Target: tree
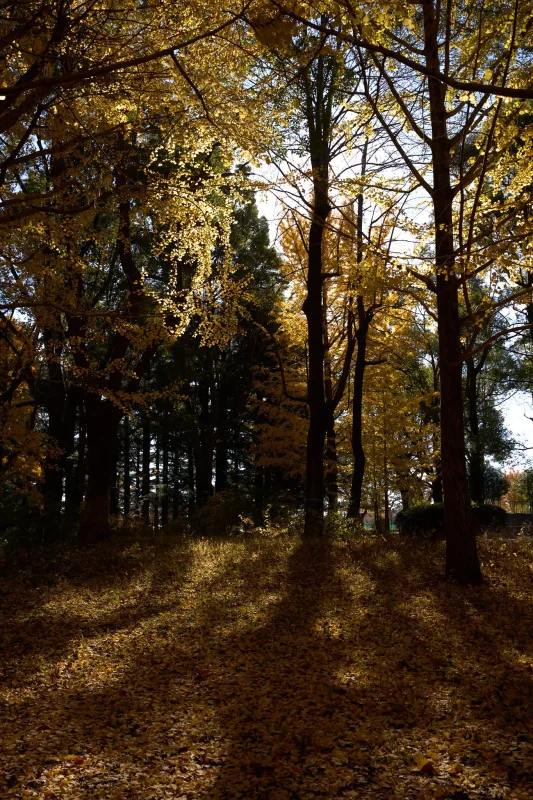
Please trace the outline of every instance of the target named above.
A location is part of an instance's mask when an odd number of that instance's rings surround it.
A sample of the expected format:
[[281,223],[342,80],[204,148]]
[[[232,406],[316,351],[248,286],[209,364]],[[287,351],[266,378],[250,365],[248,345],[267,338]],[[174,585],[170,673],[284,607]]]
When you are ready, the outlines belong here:
[[[7,6],[2,17],[1,74],[0,132],[3,136],[0,185],[7,185],[30,165],[44,156],[63,154],[83,143],[98,142],[102,136],[116,128],[129,87],[137,92],[149,89],[151,82],[159,82],[162,69],[173,80],[175,72],[185,81],[192,95],[206,108],[206,100],[195,80],[189,73],[189,58],[199,60],[198,45],[234,24],[236,17],[223,11],[217,13],[209,3],[181,4],[180,9],[155,8],[126,1],[119,9],[112,3],[74,5],[68,2],[46,4],[36,0],[22,0],[15,5]],[[49,142],[43,147],[36,147],[40,131],[49,114],[62,112],[68,117],[77,117],[78,126],[66,125],[60,141]],[[17,219],[30,213],[26,203],[17,211],[21,198],[7,196],[0,206],[7,219]],[[86,114],[78,114],[88,97],[94,99],[103,112],[96,127]],[[37,191],[31,199],[37,211],[44,198]],[[201,52],[202,68],[211,67],[206,50]],[[169,94],[164,91],[160,98],[164,103]]]
[[[306,512],[304,529],[306,534],[322,534],[325,487],[330,509],[336,506],[336,463],[335,416],[349,380],[354,352],[357,347],[353,416],[360,423],[362,386],[366,363],[365,350],[369,326],[382,301],[376,265],[388,267],[386,231],[391,222],[388,209],[374,222],[380,233],[373,238],[370,223],[368,243],[363,243],[363,186],[368,153],[367,118],[356,114],[357,72],[342,42],[314,35],[312,28],[301,26],[285,32],[276,15],[267,14],[252,22],[260,39],[266,42],[272,54],[272,70],[278,70],[289,88],[286,93],[292,102],[288,142],[279,157],[285,208],[288,221],[284,236],[287,243],[290,231],[294,241],[289,244],[293,251],[291,274],[298,275],[305,257],[305,280],[302,303],[307,325],[305,349],[307,390],[303,399],[308,404],[309,424],[306,453]],[[364,455],[354,422],[354,450],[357,454],[354,474],[352,511],[358,506],[364,470]],[[357,212],[353,208],[354,187],[358,193]],[[337,294],[342,284],[344,296],[340,302]],[[379,142],[373,141],[371,151],[376,152]],[[341,325],[334,320],[340,313]],[[332,357],[337,363],[332,370]]]
[[[4,315],[0,323],[0,487],[3,505],[10,494],[13,501],[18,494],[22,499],[25,495],[35,507],[39,501],[37,487],[43,479],[42,466],[44,459],[57,451],[57,443],[47,437],[37,426],[36,377],[35,372],[36,352],[38,343],[35,329],[11,315]],[[8,501],[3,509],[2,516],[9,516]]]
[[[314,29],[352,43],[359,55],[367,101],[417,187],[428,194],[433,221],[430,257],[433,262],[433,275],[411,267],[411,272],[436,296],[438,323],[441,403],[441,453],[447,536],[447,578],[463,584],[480,582],[482,578],[476,551],[467,485],[461,391],[462,353],[459,296],[470,276],[481,275],[499,261],[501,269],[508,256],[504,251],[513,239],[500,235],[503,227],[501,218],[491,237],[492,252],[479,244],[488,231],[484,219],[489,201],[486,189],[503,165],[502,155],[518,110],[513,104],[503,104],[485,85],[478,94],[460,96],[446,87],[463,85],[463,76],[473,74],[472,87],[475,91],[476,77],[485,72],[505,85],[511,76],[524,75],[516,38],[528,27],[524,11],[517,4],[512,11],[484,3],[474,20],[463,3],[449,9],[448,17],[442,5],[426,0],[405,19],[393,6],[374,12],[340,6],[336,23],[325,26],[313,16],[305,21]],[[452,155],[459,150],[460,177],[453,182]],[[475,153],[467,165],[464,157],[468,140],[475,139]],[[519,172],[522,183],[530,167],[524,162]],[[404,57],[396,45],[418,57]],[[306,17],[287,10],[288,17],[300,19]],[[386,45],[395,41],[394,51]]]
[[505,474],[489,464],[485,466],[483,478],[484,484],[484,502],[496,505],[500,503],[501,499],[507,494],[510,488],[510,483]]
[[[408,30],[414,29],[412,9],[391,3],[376,8],[370,3],[361,3],[355,10],[351,4],[341,0],[330,10],[331,16],[326,24],[315,16],[315,6],[301,4],[297,8],[277,2],[273,4],[277,12],[276,23],[281,29],[286,19],[304,23],[323,35],[336,36],[341,35],[343,40],[370,54],[380,55],[391,60],[424,78],[430,78],[436,83],[463,93],[479,93],[489,97],[512,98],[522,100],[532,99],[531,78],[531,66],[528,60],[520,57],[523,52],[527,53],[531,26],[526,9],[521,9],[519,3],[502,9],[498,6],[483,4],[474,16],[474,35],[468,43],[468,49],[474,56],[474,69],[472,77],[468,78],[469,70],[450,70],[450,48],[443,42],[448,54],[443,70],[439,63],[428,64],[421,49],[406,45],[406,41],[398,30],[398,25],[402,25]],[[493,70],[485,70],[482,81],[478,77],[481,73],[475,55],[483,38],[476,34],[484,21],[489,29],[495,17],[504,24],[511,35],[507,64],[503,64],[494,56]],[[458,8],[456,14],[472,24],[468,9]],[[451,32],[452,14],[446,15],[447,37]],[[491,47],[485,42],[486,52]]]
[[[248,137],[262,125],[248,103],[238,125],[224,113],[232,107],[241,82],[242,55],[221,39],[202,49],[211,30],[199,4],[172,13],[128,4],[119,11],[105,5],[76,11],[69,3],[48,9],[30,1],[6,16],[5,67],[11,85],[2,104],[5,139],[0,206],[0,225],[6,245],[2,260],[1,308],[31,315],[41,334],[47,360],[39,384],[41,405],[45,408],[49,434],[60,446],[55,457],[50,450],[44,489],[48,505],[60,511],[64,480],[69,499],[76,420],[83,418],[88,476],[82,536],[104,534],[108,529],[110,478],[119,423],[130,408],[157,349],[185,331],[194,316],[199,335],[207,342],[221,342],[236,325],[236,310],[243,287],[235,277],[228,243],[233,202],[244,175],[232,175],[238,127]],[[217,31],[227,28],[233,18],[225,14],[208,16]],[[210,255],[222,244],[226,256],[215,266]],[[216,64],[224,51],[228,70],[221,77]],[[25,44],[18,59],[11,50],[13,41]],[[180,29],[179,42],[172,31]],[[217,276],[209,285],[213,268]]]

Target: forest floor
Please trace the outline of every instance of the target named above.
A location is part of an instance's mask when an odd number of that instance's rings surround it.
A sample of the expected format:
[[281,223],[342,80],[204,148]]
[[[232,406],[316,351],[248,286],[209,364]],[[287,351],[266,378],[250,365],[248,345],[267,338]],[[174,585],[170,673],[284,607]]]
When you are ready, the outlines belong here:
[[86,551],[63,548],[45,559],[20,561],[15,573],[5,565],[0,582],[1,637],[0,798],[205,799],[311,800],[315,798],[532,799],[533,791],[533,542],[479,540],[486,585],[475,589],[454,588],[443,583],[443,544],[377,536],[307,545],[294,536],[272,534],[231,540],[123,539]]

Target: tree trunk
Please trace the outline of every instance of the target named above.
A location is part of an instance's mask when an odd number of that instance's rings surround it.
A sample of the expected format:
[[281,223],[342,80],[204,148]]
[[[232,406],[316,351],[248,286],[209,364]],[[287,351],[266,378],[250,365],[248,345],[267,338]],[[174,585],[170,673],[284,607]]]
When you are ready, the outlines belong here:
[[388,470],[386,430],[384,432],[384,454],[383,458],[384,480],[384,528],[386,532],[390,532],[390,515],[389,502],[388,479]]
[[328,423],[326,433],[326,490],[328,502],[328,511],[335,512],[338,506],[338,464],[336,434],[333,414],[328,414]]
[[47,456],[44,467],[44,482],[42,490],[43,500],[43,531],[46,537],[59,536],[62,516],[63,486],[64,469],[66,460],[67,436],[64,421],[66,394],[61,366],[59,362],[60,355],[54,358],[57,349],[53,343],[53,334],[45,331],[44,337],[47,354],[47,365],[48,377],[44,383],[45,393],[44,402],[48,417],[47,434],[57,451]]
[[151,453],[151,444],[150,423],[148,419],[145,419],[142,428],[142,475],[141,492],[142,498],[141,513],[143,522],[146,526],[150,526],[150,475]]
[[323,325],[324,347],[324,385],[326,405],[327,424],[326,431],[326,470],[325,474],[326,492],[328,500],[328,512],[336,512],[338,500],[338,474],[337,451],[334,410],[333,385],[327,317],[328,302],[326,284],[323,282]]
[[118,515],[119,505],[119,494],[118,471],[118,467],[120,452],[119,433],[119,429],[117,429],[117,434],[115,438],[112,453],[110,471],[110,514],[115,517]]
[[87,429],[85,408],[83,402],[80,402],[79,407],[78,435],[77,454],[77,461],[75,477],[76,485],[76,505],[78,513],[84,498],[86,485],[86,433]]
[[[356,305],[357,329],[356,333],[357,349],[354,371],[352,409],[352,433],[351,440],[353,459],[353,469],[347,517],[351,519],[357,519],[360,513],[361,500],[366,461],[363,443],[363,401],[364,377],[366,365],[367,339],[368,331],[371,318],[370,312],[366,312],[363,295],[357,294]],[[363,227],[364,197],[361,191],[357,197],[357,218],[356,233],[357,253],[356,258],[357,264],[361,264],[363,260]],[[366,141],[362,155],[361,174],[364,178],[366,172],[367,148]]]
[[142,447],[140,438],[136,437],[135,442],[135,515],[137,518],[141,518],[142,500],[141,479]]
[[217,419],[215,471],[215,492],[220,492],[228,487],[228,452],[227,429],[228,413],[225,387],[221,385],[219,391],[219,396],[217,412]]
[[224,437],[222,440],[217,442],[216,449],[215,484],[215,491],[218,492],[222,491],[228,487],[228,448],[226,439]]
[[264,522],[265,487],[264,472],[264,467],[257,465],[257,455],[254,470],[254,523],[256,527],[262,526]]
[[205,449],[199,453],[195,463],[197,499],[197,505],[200,507],[206,504],[213,493],[212,476],[212,456],[211,459]]
[[168,526],[169,518],[169,457],[168,434],[165,432],[162,436],[162,485],[161,512],[161,523],[162,527]]
[[[429,77],[428,82],[432,133],[433,197],[437,278],[436,282],[441,390],[441,452],[446,534],[446,578],[462,585],[481,583],[482,577],[477,551],[468,487],[465,452],[462,390],[462,360],[458,298],[459,283],[455,274],[453,233],[452,196],[450,168],[450,142],[448,138],[445,101],[446,87],[434,78]],[[438,47],[438,26],[435,16],[433,0],[423,0],[426,66],[433,71],[440,70]]]
[[172,485],[172,517],[173,521],[177,520],[180,514],[182,499],[180,488],[180,460],[177,447],[175,447],[173,452],[172,467],[173,484]]
[[[433,388],[434,396],[428,409],[429,416],[428,419],[441,431],[440,402],[440,373],[438,364],[433,363]],[[439,455],[433,458],[433,471],[434,477],[431,483],[432,491],[432,499],[434,503],[443,503],[443,494],[442,471],[441,457]],[[440,438],[435,428],[432,435],[432,448],[434,454],[440,452]]]
[[322,297],[322,245],[324,229],[330,209],[323,189],[320,185],[315,191],[313,214],[309,237],[308,271],[307,278],[307,296],[302,307],[307,319],[309,369],[308,370],[308,390],[309,424],[307,439],[306,462],[306,499],[304,535],[321,535],[323,531],[324,493],[324,447],[327,424],[324,379],[324,343]]
[[160,435],[156,434],[155,467],[155,483],[153,499],[153,516],[154,524],[153,522],[154,531],[157,533],[159,529],[160,486]]
[[200,431],[196,431],[194,438],[194,461],[196,481],[196,503],[199,508],[206,504],[213,493],[212,475],[213,469],[213,451],[209,437],[203,436]]
[[[67,452],[68,444],[68,435],[65,423],[65,413],[68,392],[62,366],[65,340],[63,322],[59,313],[49,311],[53,318],[43,330],[43,338],[47,375],[44,385],[44,403],[48,416],[48,435],[57,448],[56,452],[51,451],[47,456],[44,466],[43,503],[43,532],[46,538],[59,535],[62,522],[63,488],[63,480],[67,458],[73,451]],[[54,144],[59,147],[54,147],[46,177],[49,191],[63,186],[68,167],[61,149],[61,139],[54,136]],[[64,267],[58,261],[58,255],[46,243],[50,238],[45,235],[42,255],[46,268],[55,271]],[[49,299],[57,302],[59,298],[53,288]]]
[[440,459],[436,467],[438,471],[433,481],[432,479],[431,485],[432,499],[434,503],[443,503],[443,485],[441,468],[441,464]]
[[374,513],[375,529],[377,533],[382,533],[382,527],[380,513],[377,496],[377,486],[374,487],[375,495],[373,505]]
[[213,494],[213,483],[214,433],[214,417],[212,405],[213,399],[209,383],[205,382],[196,387],[200,411],[192,431],[196,480],[196,503],[198,507],[205,505]]
[[127,519],[130,514],[131,493],[130,492],[130,438],[129,419],[127,415],[124,419],[123,436],[123,516]]
[[333,73],[328,82],[323,57],[318,55],[316,66],[316,79],[312,86],[308,71],[303,74],[305,91],[306,119],[309,138],[309,152],[313,175],[313,192],[311,218],[308,240],[307,281],[307,295],[302,307],[307,320],[308,366],[307,394],[309,411],[309,423],[306,458],[306,497],[304,535],[309,536],[322,535],[324,531],[324,447],[328,422],[325,393],[324,376],[325,349],[323,315],[323,242],[325,230],[331,210],[329,191],[330,141],[332,129],[332,118],[331,113],[335,88],[335,78]]
[[448,579],[463,585],[478,584],[482,578],[477,552],[468,487],[465,454],[462,393],[461,354],[459,331],[459,319],[456,284],[450,280],[446,281],[438,275],[439,288],[437,298],[439,318],[439,334],[441,377],[441,454],[447,547],[446,558],[446,575]]
[[94,393],[87,393],[85,400],[87,431],[87,490],[83,517],[78,536],[82,542],[88,543],[107,538],[110,534],[109,516],[110,508],[110,480],[112,459],[118,433],[118,427],[122,413],[118,408]]
[[194,450],[192,441],[189,439],[187,442],[187,477],[188,499],[188,513],[191,514],[196,504],[195,486],[194,461]]
[[[323,535],[324,493],[324,451],[325,429],[325,414],[320,398],[315,396],[310,402],[310,417],[307,441],[306,466],[306,501],[304,535],[309,536]],[[312,389],[310,396],[315,393]]]
[[75,443],[75,438],[77,411],[80,400],[79,389],[70,385],[67,395],[64,418],[65,434],[65,458],[64,463],[65,485],[65,516],[68,521],[69,528],[74,524],[78,516],[80,507],[74,456],[76,448]]
[[355,519],[359,516],[366,460],[363,444],[363,429],[362,425],[363,413],[363,395],[364,375],[366,363],[366,330],[358,331],[356,362],[354,372],[352,408],[352,432],[351,441],[353,457],[353,469],[347,518]]
[[466,363],[467,372],[466,379],[466,392],[468,407],[469,432],[470,444],[469,460],[470,468],[470,496],[472,501],[480,505],[484,502],[483,457],[479,426],[477,380],[478,374],[474,364],[473,359],[468,359]]

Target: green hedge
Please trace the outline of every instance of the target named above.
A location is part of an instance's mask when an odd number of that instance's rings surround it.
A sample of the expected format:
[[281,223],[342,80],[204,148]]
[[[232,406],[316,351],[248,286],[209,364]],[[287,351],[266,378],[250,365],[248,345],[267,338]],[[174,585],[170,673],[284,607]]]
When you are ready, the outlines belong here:
[[444,530],[444,509],[443,504],[420,503],[412,506],[399,512],[396,518],[396,525],[402,533],[413,535],[420,535],[428,533],[432,533],[438,535],[442,534]]
[[[436,536],[443,535],[444,531],[444,509],[443,504],[422,503],[401,511],[396,518],[396,523],[401,532],[412,535],[432,534]],[[472,506],[474,520],[480,528],[497,527],[502,527],[506,525],[507,514],[504,509],[492,505]]]
[[474,519],[481,527],[486,528],[488,527],[497,528],[506,526],[507,522],[507,513],[502,507],[486,504],[479,506],[473,505],[473,513]]

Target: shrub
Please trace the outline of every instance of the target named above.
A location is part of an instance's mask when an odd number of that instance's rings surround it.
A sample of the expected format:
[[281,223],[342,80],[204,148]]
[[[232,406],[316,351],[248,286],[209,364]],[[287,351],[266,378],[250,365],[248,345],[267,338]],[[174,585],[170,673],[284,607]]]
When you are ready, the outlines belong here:
[[435,535],[441,535],[444,530],[444,511],[443,504],[421,503],[412,506],[399,512],[396,518],[396,523],[399,529],[403,533],[418,536],[428,533]]
[[16,547],[23,547],[42,544],[43,518],[39,508],[34,499],[16,491],[16,489],[8,484],[2,484],[0,488],[0,541],[5,545]]
[[205,536],[227,535],[229,533],[236,533],[243,532],[253,526],[250,517],[250,504],[249,499],[236,489],[227,489],[213,495],[205,505],[195,510],[190,519],[191,531],[195,534]]
[[[402,533],[419,536],[424,534],[443,535],[444,531],[444,508],[442,504],[421,503],[399,512],[396,519],[396,523]],[[492,528],[505,527],[507,514],[503,508],[491,505],[473,505],[472,511],[474,522],[481,528]]]
[[502,507],[486,504],[479,506],[473,505],[473,514],[475,522],[482,528],[494,528],[505,527],[507,523],[507,513]]

